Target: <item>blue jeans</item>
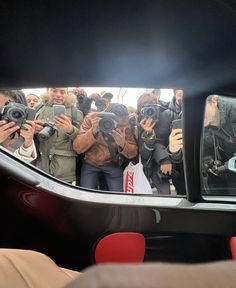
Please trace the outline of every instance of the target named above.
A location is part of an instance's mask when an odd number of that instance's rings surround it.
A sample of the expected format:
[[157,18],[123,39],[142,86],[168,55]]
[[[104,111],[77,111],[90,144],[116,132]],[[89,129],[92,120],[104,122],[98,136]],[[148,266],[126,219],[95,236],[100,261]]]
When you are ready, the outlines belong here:
[[110,164],[102,166],[96,167],[84,162],[82,167],[80,179],[80,186],[83,187],[92,189],[96,189],[97,188],[98,176],[101,172],[104,175],[109,191],[123,192],[123,172],[122,168],[118,167],[113,164]]

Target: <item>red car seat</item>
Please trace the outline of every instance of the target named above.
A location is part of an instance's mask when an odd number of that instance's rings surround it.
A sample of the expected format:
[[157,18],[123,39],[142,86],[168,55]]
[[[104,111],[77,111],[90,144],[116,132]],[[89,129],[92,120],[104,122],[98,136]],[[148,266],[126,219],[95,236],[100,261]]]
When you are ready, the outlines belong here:
[[234,236],[235,237],[231,237],[229,241],[230,248],[232,256],[232,259],[235,260],[236,260],[236,237]]
[[134,232],[117,232],[107,235],[99,240],[95,247],[95,252],[94,256],[96,264],[100,263],[115,262],[143,262],[145,253],[145,249],[146,245],[144,236],[142,234]]

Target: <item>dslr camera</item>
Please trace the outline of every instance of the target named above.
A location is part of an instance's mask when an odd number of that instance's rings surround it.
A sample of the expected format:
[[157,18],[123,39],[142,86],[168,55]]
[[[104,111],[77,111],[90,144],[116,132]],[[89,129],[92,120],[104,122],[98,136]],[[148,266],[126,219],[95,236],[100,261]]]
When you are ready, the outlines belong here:
[[108,134],[113,130],[117,128],[117,124],[116,119],[115,121],[116,115],[114,113],[106,112],[100,112],[99,114],[98,112],[98,117],[100,117],[101,118],[98,125],[99,131],[100,131],[105,134]]
[[150,117],[155,121],[157,122],[159,120],[160,110],[160,106],[156,104],[146,104],[141,110],[140,112],[141,116],[141,117],[146,119]]
[[214,161],[211,157],[212,156],[205,157],[203,164],[204,165],[203,169],[204,172],[208,172],[215,175],[215,176],[219,176],[224,174],[228,172],[232,172],[236,173],[236,155],[234,155],[234,156],[224,163],[218,160]]
[[24,124],[26,120],[34,120],[36,112],[37,111],[33,109],[26,106],[25,105],[9,101],[6,105],[0,108],[0,120],[4,120],[8,122],[14,121],[16,124],[17,125],[21,127]]
[[102,98],[99,99],[95,101],[95,105],[98,111],[100,111],[100,112],[105,110],[106,106],[106,100]]
[[44,142],[48,140],[56,131],[57,129],[54,122],[53,121],[49,121],[43,124],[43,126],[44,128],[39,132],[37,137],[39,141]]

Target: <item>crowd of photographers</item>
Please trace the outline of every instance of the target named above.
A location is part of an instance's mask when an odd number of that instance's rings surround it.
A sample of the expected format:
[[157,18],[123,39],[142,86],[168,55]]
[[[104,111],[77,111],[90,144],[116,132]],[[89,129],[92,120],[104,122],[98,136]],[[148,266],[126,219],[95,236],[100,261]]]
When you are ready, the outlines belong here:
[[12,151],[16,156],[29,162],[55,177],[61,180],[87,188],[111,191],[123,191],[123,171],[131,160],[135,165],[141,158],[145,174],[153,187],[161,195],[170,195],[172,182],[178,195],[186,194],[185,187],[182,160],[182,131],[181,126],[183,90],[175,90],[174,97],[170,103],[160,102],[155,93],[145,93],[138,98],[137,108],[127,107],[118,103],[113,103],[113,96],[110,92],[96,93],[88,96],[83,89],[77,88],[70,90],[66,88],[47,88],[47,92],[40,96],[32,94],[25,96],[21,90],[0,90],[0,145]]

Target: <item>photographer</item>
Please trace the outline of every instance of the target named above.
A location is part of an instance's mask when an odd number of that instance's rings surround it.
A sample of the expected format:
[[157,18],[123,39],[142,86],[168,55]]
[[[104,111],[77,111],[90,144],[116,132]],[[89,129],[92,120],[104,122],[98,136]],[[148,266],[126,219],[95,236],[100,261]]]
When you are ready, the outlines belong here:
[[[78,132],[79,125],[81,124],[83,119],[81,111],[77,110],[77,108],[73,106],[73,100],[70,96],[67,88],[48,88],[47,91],[49,98],[47,104],[41,106],[37,112],[35,117],[36,131],[38,134],[38,147],[40,154],[40,159],[38,159],[36,166],[48,173],[61,180],[71,183],[76,180],[76,153],[73,149],[72,143]],[[56,108],[59,109],[64,107],[64,113],[57,116],[53,115],[56,113]],[[54,106],[55,103],[58,106]]]
[[128,112],[126,107],[122,104],[112,103],[105,112],[114,113],[107,116],[103,113],[99,118],[99,112],[91,113],[85,117],[84,121],[81,126],[78,134],[74,141],[73,146],[77,153],[85,153],[85,156],[81,176],[81,186],[87,188],[96,189],[97,181],[99,173],[103,173],[105,177],[109,190],[110,191],[123,191],[123,177],[122,160],[123,156],[129,159],[131,159],[137,155],[137,147],[128,122]]
[[[0,116],[0,145],[6,148],[15,154],[14,155],[23,160],[30,162],[36,159],[37,155],[33,139],[35,128],[34,122],[22,116],[27,115],[27,109],[25,106],[26,101],[24,95],[22,91],[14,90],[0,90],[0,107],[1,111]],[[12,119],[10,115],[15,115],[19,117],[16,119]],[[22,104],[20,106],[14,105],[14,103]]]
[[146,176],[152,180],[152,184],[157,188],[159,194],[167,195],[170,194],[170,184],[169,180],[172,175],[172,164],[166,149],[168,145],[168,139],[170,131],[168,118],[161,107],[157,105],[158,103],[156,96],[151,93],[145,93],[139,97],[137,104],[138,116],[140,124],[139,129],[139,153],[140,153]]
[[[183,94],[183,90],[177,89],[175,89],[173,98],[169,105],[168,109],[164,113],[168,115],[167,116],[171,130],[175,120],[183,118],[182,117],[182,106]],[[170,158],[172,162],[173,166],[172,182],[175,187],[177,195],[186,195],[185,180],[184,173],[184,169],[182,161],[177,162],[173,159],[174,155],[171,155]]]
[[107,92],[101,97],[96,99],[95,103],[96,109],[97,107],[97,112],[101,112],[104,111],[110,106],[112,98],[113,98],[113,95],[111,93]]
[[91,106],[94,100],[95,104],[95,105],[99,111],[102,111],[106,109],[104,107],[106,106],[105,99],[104,101],[98,93],[93,93],[89,96],[87,96],[87,93],[82,88],[78,87],[72,90],[77,99],[77,104],[76,104],[78,109],[83,112],[84,117],[85,116],[90,112],[91,112]]
[[34,94],[30,93],[32,94],[28,94],[26,97],[26,99],[28,107],[33,108],[37,107],[36,106],[41,104],[42,102],[41,98],[38,95]]
[[78,87],[74,89],[71,92],[75,95],[77,100],[76,105],[79,110],[82,111],[84,116],[85,116],[90,112],[92,101],[93,103],[93,99],[87,96],[87,94],[84,89]]
[[205,191],[208,193],[223,195],[226,193],[231,194],[236,194],[235,172],[229,169],[227,163],[235,156],[236,150],[236,107],[234,99],[229,99],[215,95],[211,95],[207,99],[205,110],[203,142],[202,166],[203,178],[203,183]]

